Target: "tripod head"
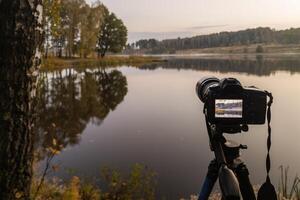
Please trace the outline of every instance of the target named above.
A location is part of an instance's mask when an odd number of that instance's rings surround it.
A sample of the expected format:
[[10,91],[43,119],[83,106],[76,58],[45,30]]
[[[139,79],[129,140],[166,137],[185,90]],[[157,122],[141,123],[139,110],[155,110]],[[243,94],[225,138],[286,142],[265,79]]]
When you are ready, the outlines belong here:
[[[206,116],[205,118],[207,130],[209,136],[210,142],[210,146],[212,151],[214,150],[211,144],[212,144],[212,140],[217,140],[223,144],[225,144],[226,140],[226,139],[223,135],[224,133],[233,134],[244,132],[247,132],[249,129],[248,125],[242,125],[238,124],[234,125],[230,125],[214,124],[210,124]],[[244,146],[245,145],[240,145],[241,147],[241,149],[245,149]]]
[[[239,155],[239,148],[233,147],[229,147],[225,147],[226,140],[224,136],[222,131],[224,127],[219,127],[213,124],[211,125],[206,119],[206,121],[208,132],[210,139],[210,146],[212,151],[214,151],[216,159],[217,164],[219,169],[218,173],[219,181],[223,196],[227,199],[239,200],[240,198],[240,192],[239,183],[236,177],[231,169],[227,166],[227,163],[226,154],[229,158],[231,153],[232,154],[234,160],[234,157],[238,157]],[[235,126],[236,130],[232,129],[231,131],[237,131],[241,130],[236,128]],[[224,151],[224,146],[227,151]]]

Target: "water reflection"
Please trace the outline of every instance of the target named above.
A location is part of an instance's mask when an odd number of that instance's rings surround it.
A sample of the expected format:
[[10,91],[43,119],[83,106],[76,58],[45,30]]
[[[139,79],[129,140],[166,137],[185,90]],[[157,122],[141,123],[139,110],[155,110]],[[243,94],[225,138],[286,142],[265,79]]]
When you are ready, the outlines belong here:
[[[299,77],[300,65],[298,59],[272,59],[259,57],[254,59],[192,58],[173,58],[167,63],[162,63],[154,65],[146,65],[139,68],[124,66],[116,69],[98,70],[92,71],[88,69],[80,72],[69,70],[58,71],[41,74],[41,80],[39,88],[38,135],[36,148],[41,160],[47,156],[47,148],[67,149],[57,156],[53,162],[58,163],[61,169],[51,175],[67,180],[70,176],[65,169],[74,169],[77,176],[96,177],[99,173],[99,169],[105,165],[116,167],[126,173],[128,167],[135,163],[141,163],[158,172],[158,196],[164,196],[168,199],[176,199],[197,193],[207,170],[207,164],[212,159],[202,112],[202,106],[195,94],[195,84],[202,76],[213,75],[219,78],[233,76],[237,78],[245,85],[252,84],[260,88],[272,91],[276,101],[273,108],[272,124],[274,132],[273,137],[274,144],[272,148],[273,174],[278,175],[276,169],[280,164],[290,165],[292,169],[299,170],[300,163],[289,154],[300,150],[297,145],[291,145],[298,137],[298,133],[300,129],[297,116],[300,111],[299,103],[300,97],[293,91],[299,91]],[[249,150],[243,152],[243,157],[246,161],[250,171],[252,183],[258,184],[264,181],[265,175],[265,159],[266,129],[262,126],[255,126],[246,134],[235,135],[233,139],[249,146]],[[293,127],[293,131],[286,138],[286,127]],[[57,141],[57,145],[53,145],[53,138]],[[74,148],[66,148],[76,144]],[[159,69],[150,71],[144,69]],[[278,179],[274,175],[275,183]],[[122,101],[122,106],[117,107]],[[123,101],[125,94],[127,98]]]
[[226,73],[234,72],[241,73],[245,73],[250,75],[267,76],[271,75],[278,71],[287,71],[291,73],[300,73],[300,58],[284,58],[282,59],[265,57],[261,56],[257,56],[253,58],[241,57],[232,59],[224,58],[176,58],[171,59],[167,62],[157,64],[145,65],[140,68],[144,69],[148,69],[153,70],[158,68],[171,69],[190,69],[198,71],[206,71]]
[[37,128],[38,136],[36,146],[40,159],[44,158],[47,151],[50,148],[60,151],[69,145],[74,145],[79,143],[81,134],[86,127],[87,123],[91,122],[99,126],[107,115],[117,107],[123,100],[127,92],[127,81],[125,76],[118,70],[113,70],[108,72],[102,69],[94,71],[86,71],[79,73],[71,69],[49,73],[42,73],[40,76],[38,97],[39,101],[37,106],[38,114]]

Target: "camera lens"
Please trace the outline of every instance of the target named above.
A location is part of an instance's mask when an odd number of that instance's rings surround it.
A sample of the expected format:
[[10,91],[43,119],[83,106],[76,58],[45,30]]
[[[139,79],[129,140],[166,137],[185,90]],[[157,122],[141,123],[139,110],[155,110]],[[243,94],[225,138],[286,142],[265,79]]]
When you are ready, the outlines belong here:
[[219,84],[220,80],[218,78],[214,77],[202,77],[197,83],[196,88],[196,92],[200,100],[204,103],[205,103],[209,89],[212,85]]

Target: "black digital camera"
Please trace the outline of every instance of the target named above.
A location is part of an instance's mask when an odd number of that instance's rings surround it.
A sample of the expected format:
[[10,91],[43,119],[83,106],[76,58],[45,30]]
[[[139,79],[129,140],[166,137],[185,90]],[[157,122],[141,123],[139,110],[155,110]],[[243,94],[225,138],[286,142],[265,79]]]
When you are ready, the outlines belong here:
[[200,80],[197,84],[196,89],[197,94],[200,99],[204,104],[204,111],[207,118],[208,122],[214,124],[231,125],[235,125],[260,124],[265,124],[267,101],[267,96],[266,92],[258,89],[254,87],[243,87],[237,79],[233,78],[225,78],[220,80],[214,77],[205,77]]

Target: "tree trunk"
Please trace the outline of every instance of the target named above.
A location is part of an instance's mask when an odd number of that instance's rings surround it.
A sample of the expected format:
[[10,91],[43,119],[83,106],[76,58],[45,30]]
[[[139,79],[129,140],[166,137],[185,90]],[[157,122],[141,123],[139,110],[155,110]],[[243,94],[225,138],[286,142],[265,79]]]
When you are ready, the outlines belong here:
[[59,51],[58,57],[61,58],[62,58],[62,48],[60,46]]
[[108,49],[107,45],[105,48],[101,50],[101,58],[104,58],[106,53]]
[[46,27],[45,42],[46,42],[45,51],[45,57],[47,60],[48,56],[49,42],[49,34],[50,36],[49,31],[50,31],[49,28],[50,30],[49,23],[50,22],[46,21],[47,25],[46,24],[47,29]]
[[47,60],[48,56],[48,50],[49,46],[48,41],[47,41],[45,49],[45,57]]
[[33,103],[35,94],[37,74],[40,63],[40,50],[42,38],[42,9],[41,0],[0,0],[0,75],[0,89],[1,93],[0,98],[0,193],[0,199],[4,199],[8,200],[15,199],[30,199],[30,189],[32,174],[33,150],[33,140],[34,110]]

